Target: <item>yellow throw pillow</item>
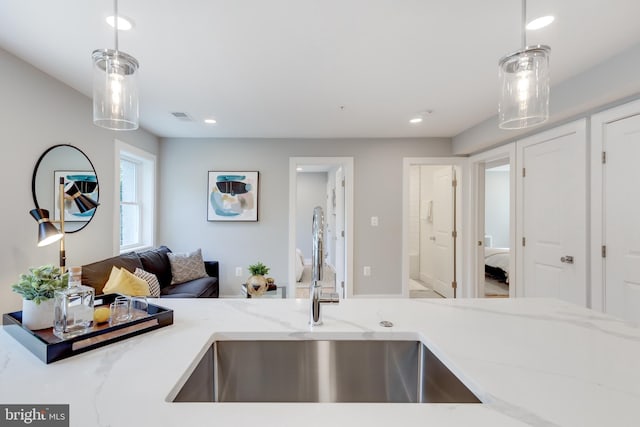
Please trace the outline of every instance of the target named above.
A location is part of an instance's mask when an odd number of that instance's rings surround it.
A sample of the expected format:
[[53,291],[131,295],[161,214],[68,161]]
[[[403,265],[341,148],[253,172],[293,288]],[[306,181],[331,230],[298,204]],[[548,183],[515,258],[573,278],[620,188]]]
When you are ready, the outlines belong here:
[[136,276],[124,268],[120,269],[114,266],[111,272],[108,280],[103,289],[103,293],[118,293],[130,296],[150,296],[150,291],[148,283],[144,280]]
[[104,294],[114,292],[109,290],[114,287],[115,287],[117,280],[117,278],[120,272],[120,268],[116,267],[117,266],[112,266],[112,268],[109,277],[107,281],[103,287],[102,293]]

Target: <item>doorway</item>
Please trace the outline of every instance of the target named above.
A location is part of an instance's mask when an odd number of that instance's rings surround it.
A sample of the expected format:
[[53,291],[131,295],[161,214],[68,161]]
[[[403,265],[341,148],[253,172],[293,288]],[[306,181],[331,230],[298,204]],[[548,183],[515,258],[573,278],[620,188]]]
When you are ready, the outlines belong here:
[[466,159],[456,158],[404,158],[403,176],[403,296],[415,298],[451,298],[462,296],[460,285],[464,244],[462,199],[463,201],[463,169],[466,164]]
[[325,224],[323,274],[322,286],[325,291],[337,292],[342,299],[352,296],[353,264],[353,158],[331,157],[298,157],[290,158],[289,221],[289,280],[287,294],[293,298],[307,296],[311,277],[311,222],[314,206],[323,207]]
[[515,270],[516,262],[515,191],[516,185],[515,142],[474,155],[470,159],[470,165],[473,175],[472,196],[473,212],[472,268],[473,296],[478,297],[503,298],[516,296],[516,279]]
[[485,164],[484,169],[484,227],[482,246],[484,250],[484,276],[479,278],[483,281],[484,292],[478,294],[482,297],[500,298],[509,297],[510,285],[510,263],[512,247],[509,234],[510,226],[510,167],[508,158],[504,158]]

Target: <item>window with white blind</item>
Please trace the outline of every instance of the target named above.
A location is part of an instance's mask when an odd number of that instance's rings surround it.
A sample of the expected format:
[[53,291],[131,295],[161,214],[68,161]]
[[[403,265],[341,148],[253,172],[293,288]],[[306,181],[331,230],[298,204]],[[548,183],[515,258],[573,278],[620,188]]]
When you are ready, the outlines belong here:
[[118,216],[119,247],[121,253],[133,250],[139,250],[154,246],[155,214],[155,156],[151,154],[117,140],[116,146],[118,163],[116,174],[118,193]]

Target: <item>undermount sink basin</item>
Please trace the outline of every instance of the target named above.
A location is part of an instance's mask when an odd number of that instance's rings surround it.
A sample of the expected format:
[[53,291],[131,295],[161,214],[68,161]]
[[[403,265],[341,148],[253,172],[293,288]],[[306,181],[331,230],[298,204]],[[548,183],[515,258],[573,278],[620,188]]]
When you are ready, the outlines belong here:
[[176,396],[173,402],[381,402],[432,403],[479,403],[478,398],[420,341],[363,340],[235,341],[216,341],[207,351]]

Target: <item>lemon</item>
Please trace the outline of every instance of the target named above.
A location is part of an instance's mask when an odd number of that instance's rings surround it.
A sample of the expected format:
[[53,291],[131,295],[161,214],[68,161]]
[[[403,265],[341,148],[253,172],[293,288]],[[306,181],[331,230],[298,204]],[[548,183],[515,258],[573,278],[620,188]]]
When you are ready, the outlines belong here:
[[110,309],[107,307],[99,307],[94,310],[94,322],[97,324],[103,323],[108,321],[110,317]]

